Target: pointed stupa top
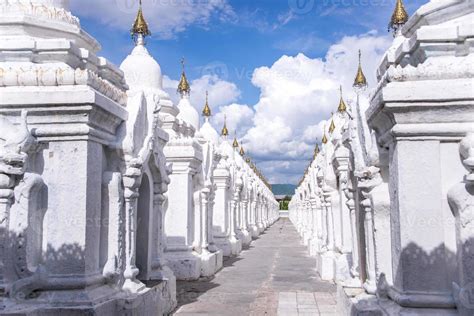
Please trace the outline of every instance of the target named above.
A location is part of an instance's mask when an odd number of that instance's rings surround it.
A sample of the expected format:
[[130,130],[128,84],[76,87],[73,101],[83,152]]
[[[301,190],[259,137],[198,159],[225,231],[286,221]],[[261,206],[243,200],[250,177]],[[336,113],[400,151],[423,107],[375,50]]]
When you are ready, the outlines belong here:
[[329,133],[331,134],[335,131],[336,127],[335,123],[333,118],[332,117],[329,129]]
[[328,141],[328,139],[326,135],[326,124],[324,127],[324,131],[323,129],[324,132],[322,140],[322,144],[326,144]]
[[139,9],[131,30],[131,34],[133,37],[137,37],[141,35],[143,38],[152,34],[149,30],[148,25],[144,17],[142,9],[142,1],[140,0],[139,3]]
[[182,67],[182,72],[180,81],[178,85],[178,89],[177,90],[181,95],[183,97],[190,94],[190,86],[186,76],[185,69],[185,60],[183,57],[181,61]]
[[402,0],[397,0],[396,3],[389,25],[389,29],[391,29],[395,32],[397,32],[408,20],[408,14],[406,11]]
[[314,157],[315,157],[319,154],[320,150],[319,148],[319,144],[316,144],[314,151]]
[[224,125],[222,129],[221,134],[223,136],[228,136],[229,134],[229,130],[228,132],[226,121],[226,115],[224,115]]
[[338,111],[341,113],[346,112],[347,108],[347,107],[343,99],[342,88],[342,84],[340,87],[340,100],[338,108]]
[[359,49],[359,61],[357,73],[355,78],[354,81],[353,87],[355,88],[362,89],[366,88],[368,86],[367,81],[362,69],[361,62],[361,52]]
[[232,143],[233,148],[238,148],[239,146],[238,140],[237,139],[235,135],[234,139],[233,144]]
[[212,114],[211,109],[208,103],[208,91],[206,91],[206,100],[205,105],[203,109],[202,114],[204,117],[209,118]]
[[239,154],[243,157],[245,154],[244,148],[242,147],[241,146]]

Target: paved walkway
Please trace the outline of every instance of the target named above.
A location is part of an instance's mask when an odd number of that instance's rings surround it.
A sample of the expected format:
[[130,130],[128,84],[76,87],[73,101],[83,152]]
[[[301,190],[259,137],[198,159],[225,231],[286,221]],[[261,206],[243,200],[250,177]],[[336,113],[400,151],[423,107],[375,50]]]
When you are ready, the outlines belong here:
[[239,257],[228,259],[224,264],[224,268],[213,279],[193,282],[178,282],[178,302],[179,306],[175,315],[217,315],[221,316],[270,315],[292,316],[301,315],[336,315],[335,306],[335,295],[336,287],[331,283],[321,281],[315,270],[315,260],[307,255],[306,247],[302,245],[296,231],[290,221],[282,218],[251,244],[250,249],[243,251]]

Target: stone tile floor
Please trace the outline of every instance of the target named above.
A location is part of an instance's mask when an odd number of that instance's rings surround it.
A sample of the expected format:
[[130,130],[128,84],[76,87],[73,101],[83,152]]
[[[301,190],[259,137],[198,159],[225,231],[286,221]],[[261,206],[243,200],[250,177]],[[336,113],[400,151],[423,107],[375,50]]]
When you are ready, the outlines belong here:
[[288,219],[282,218],[251,244],[250,248],[242,252],[240,256],[228,259],[224,264],[224,268],[212,279],[189,282],[178,282],[178,307],[174,315],[202,315],[237,316],[250,315],[254,316],[267,315],[293,316],[300,315],[336,315],[336,286],[332,283],[321,281],[315,269],[315,259],[308,256],[306,247],[301,244],[299,236],[291,223]]

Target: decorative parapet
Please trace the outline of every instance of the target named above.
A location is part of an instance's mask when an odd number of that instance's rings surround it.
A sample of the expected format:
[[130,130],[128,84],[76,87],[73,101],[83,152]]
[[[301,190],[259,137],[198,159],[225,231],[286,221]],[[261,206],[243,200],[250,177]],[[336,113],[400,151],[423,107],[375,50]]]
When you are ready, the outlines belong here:
[[28,15],[37,17],[43,19],[48,20],[52,20],[65,23],[71,24],[80,28],[80,20],[65,9],[54,6],[48,6],[44,4],[39,4],[32,1],[4,0],[0,6],[0,15]]

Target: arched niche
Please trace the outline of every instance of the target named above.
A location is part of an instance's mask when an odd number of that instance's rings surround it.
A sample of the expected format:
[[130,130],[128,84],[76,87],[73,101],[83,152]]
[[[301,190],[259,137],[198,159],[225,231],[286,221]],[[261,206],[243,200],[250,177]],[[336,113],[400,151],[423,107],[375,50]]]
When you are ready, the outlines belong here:
[[143,281],[155,279],[161,275],[160,270],[162,266],[161,258],[163,254],[164,244],[164,210],[163,212],[164,193],[166,185],[163,177],[163,173],[160,168],[154,155],[150,153],[143,167],[143,174],[139,190],[139,195],[137,205],[136,253],[136,265],[139,270],[138,279]]
[[43,256],[47,249],[48,241],[44,239],[44,220],[48,207],[48,189],[40,176],[36,174],[26,173],[22,181],[15,189],[15,202],[12,206],[10,214],[10,230],[8,238],[10,239],[8,242],[11,246],[14,267],[18,278],[23,278],[35,273],[44,260]]
[[150,218],[152,207],[152,186],[148,174],[144,172],[139,190],[139,194],[137,210],[136,249],[136,265],[139,270],[138,279],[142,280],[146,279],[149,272],[150,264],[149,260],[150,248]]

